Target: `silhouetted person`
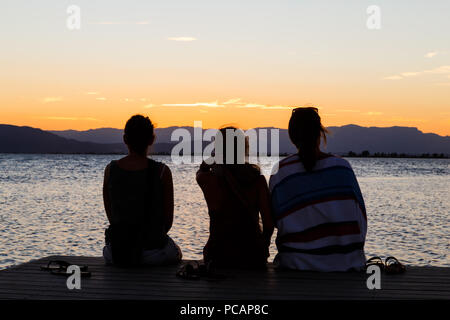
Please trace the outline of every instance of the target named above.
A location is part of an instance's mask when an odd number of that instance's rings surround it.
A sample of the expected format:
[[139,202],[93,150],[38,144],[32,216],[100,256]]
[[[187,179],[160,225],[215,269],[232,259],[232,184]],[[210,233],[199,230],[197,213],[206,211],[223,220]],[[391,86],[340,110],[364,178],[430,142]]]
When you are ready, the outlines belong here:
[[365,264],[364,246],[367,228],[367,223],[365,207],[358,183],[350,164],[344,159],[328,154],[323,153],[320,149],[321,137],[326,142],[326,130],[322,125],[317,108],[297,108],[293,110],[288,129],[289,137],[298,150],[297,154],[288,157],[280,161],[278,171],[270,177],[270,185],[273,213],[278,231],[276,242],[278,250],[274,263],[280,267],[304,270],[329,271],[344,271],[362,268]]
[[[210,219],[210,235],[203,251],[205,263],[209,263],[216,267],[264,267],[270,254],[268,250],[273,229],[270,210],[270,195],[265,177],[261,175],[259,167],[245,162],[245,154],[237,152],[237,139],[243,138],[243,132],[232,127],[228,127],[220,130],[224,141],[223,146],[223,154],[218,153],[217,135],[215,145],[216,155],[215,162],[209,166],[203,161],[196,175],[197,181],[203,192],[208,207]],[[234,151],[234,159],[231,164],[226,163],[227,146],[226,129],[238,134],[230,144]],[[260,224],[260,215],[262,220],[262,230]],[[237,157],[241,157],[240,162]]]
[[153,143],[155,138],[153,125],[149,118],[136,114],[127,121],[124,133],[124,141],[128,148],[129,152],[127,156],[118,160],[111,161],[105,170],[103,193],[105,210],[110,225],[105,234],[106,245],[103,251],[103,255],[106,262],[124,266],[144,264],[157,265],[175,263],[181,261],[181,250],[167,234],[172,225],[174,208],[172,175],[170,169],[163,163],[147,158],[149,148]]

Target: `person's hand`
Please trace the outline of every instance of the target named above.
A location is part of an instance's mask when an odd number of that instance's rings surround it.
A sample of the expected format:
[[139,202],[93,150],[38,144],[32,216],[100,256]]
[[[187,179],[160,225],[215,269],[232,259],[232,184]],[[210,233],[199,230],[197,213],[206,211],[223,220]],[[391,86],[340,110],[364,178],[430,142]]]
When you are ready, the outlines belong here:
[[207,172],[210,171],[211,167],[211,165],[206,164],[203,160],[202,163],[200,165],[199,171],[203,172]]

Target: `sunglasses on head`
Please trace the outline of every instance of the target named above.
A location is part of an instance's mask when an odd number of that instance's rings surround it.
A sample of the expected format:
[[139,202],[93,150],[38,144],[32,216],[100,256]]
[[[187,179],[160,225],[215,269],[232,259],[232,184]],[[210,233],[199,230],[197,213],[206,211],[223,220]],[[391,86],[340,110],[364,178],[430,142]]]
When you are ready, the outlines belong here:
[[318,108],[314,107],[297,107],[292,110],[292,113],[304,112],[308,111],[308,112],[312,110],[313,111],[317,113],[318,113]]

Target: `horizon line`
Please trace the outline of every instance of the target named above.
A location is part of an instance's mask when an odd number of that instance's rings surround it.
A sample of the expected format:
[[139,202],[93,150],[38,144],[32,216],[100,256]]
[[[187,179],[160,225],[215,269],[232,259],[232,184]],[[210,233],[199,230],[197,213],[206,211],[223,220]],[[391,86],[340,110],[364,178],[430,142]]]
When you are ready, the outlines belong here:
[[[410,126],[401,126],[397,125],[391,126],[364,126],[352,123],[349,124],[341,125],[324,126],[327,128],[335,127],[356,126],[362,128],[378,128],[382,129],[391,128],[411,128],[416,130],[423,134],[433,134],[441,137],[446,138],[450,137],[450,135],[443,135],[433,132],[425,132],[421,131],[418,127]],[[71,131],[84,132],[92,130],[109,129],[120,130],[124,130],[123,128],[105,127],[92,128],[84,130],[70,129],[57,130],[49,129],[44,129],[27,125],[19,125],[4,123],[0,123],[0,125],[6,125],[20,127],[27,127],[44,131],[51,132],[58,132]],[[276,129],[287,130],[288,128],[275,127],[271,126],[260,126],[262,127],[246,128],[238,128],[244,130],[266,128],[272,128]],[[166,129],[174,127],[183,128],[183,127],[188,128],[194,128],[194,126],[185,126],[187,125],[182,126],[172,125],[173,126],[161,127],[154,127],[154,129]],[[215,129],[219,128],[206,128],[202,127],[202,130]]]

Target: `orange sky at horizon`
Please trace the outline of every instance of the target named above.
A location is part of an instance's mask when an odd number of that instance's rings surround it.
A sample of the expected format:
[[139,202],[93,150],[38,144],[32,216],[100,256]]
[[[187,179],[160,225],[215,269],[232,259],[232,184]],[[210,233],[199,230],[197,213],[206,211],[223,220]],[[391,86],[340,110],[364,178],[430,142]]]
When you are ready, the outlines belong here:
[[[114,92],[98,91],[86,89],[80,92],[66,92],[60,95],[39,95],[40,90],[17,98],[13,96],[3,100],[1,111],[1,124],[24,125],[49,130],[84,130],[107,127],[122,128],[129,117],[134,114],[147,114],[158,127],[179,126],[193,126],[195,121],[202,121],[204,128],[215,128],[232,123],[244,129],[267,126],[287,128],[292,106],[310,105],[319,107],[323,123],[327,126],[339,126],[349,124],[384,127],[393,126],[416,127],[425,133],[430,132],[445,136],[450,134],[450,113],[446,107],[437,107],[431,108],[421,101],[429,101],[427,96],[433,96],[434,103],[446,106],[447,100],[444,88],[429,86],[405,96],[395,97],[389,93],[393,88],[382,88],[372,85],[374,93],[384,90],[390,98],[379,96],[370,97],[371,91],[366,89],[356,90],[356,83],[352,87],[338,89],[330,85],[315,86],[306,84],[299,84],[298,89],[285,86],[275,91],[269,91],[274,84],[261,84],[261,90],[255,87],[248,91],[251,95],[245,96],[242,88],[239,95],[227,96],[219,90],[203,93],[201,88],[193,88],[189,91],[181,85],[178,95],[162,90],[157,99],[153,99],[159,88],[153,89],[150,95],[143,90],[138,93],[124,95],[118,90]],[[306,88],[307,98],[296,99],[296,92],[300,92],[302,87]],[[318,99],[312,97],[321,95],[322,87],[324,92],[329,92],[329,96]],[[204,96],[196,100],[191,96]],[[397,87],[397,94],[402,91]],[[217,98],[220,94],[225,98]],[[402,88],[406,91],[411,89]]]
[[[74,108],[78,111],[65,112],[61,109],[70,109],[71,104],[59,97],[47,97],[47,103],[37,103],[39,112],[30,112],[30,108],[22,109],[17,102],[14,106],[14,110],[2,111],[1,123],[22,126],[29,126],[49,130],[84,130],[109,127],[114,128],[123,128],[126,121],[132,114],[141,114],[149,116],[157,127],[182,126],[193,126],[195,121],[202,121],[203,128],[216,128],[232,123],[244,129],[269,126],[283,128],[287,128],[292,106],[310,105],[318,107],[324,126],[340,126],[350,124],[365,126],[387,127],[393,126],[416,127],[425,133],[431,132],[444,136],[450,135],[450,114],[442,110],[440,119],[436,120],[433,115],[421,114],[417,112],[383,112],[381,108],[374,109],[366,108],[366,110],[353,107],[325,106],[311,103],[301,104],[288,104],[284,105],[276,104],[267,105],[256,102],[245,102],[245,105],[229,104],[214,107],[215,102],[220,105],[221,101],[200,102],[196,100],[188,101],[185,106],[164,106],[142,101],[147,98],[137,98],[138,102],[131,98],[125,98],[121,101],[113,102],[104,97],[98,97],[85,108]],[[173,105],[184,104],[178,101],[171,101]],[[187,106],[189,103],[196,106]],[[239,98],[233,98],[223,102]]]

